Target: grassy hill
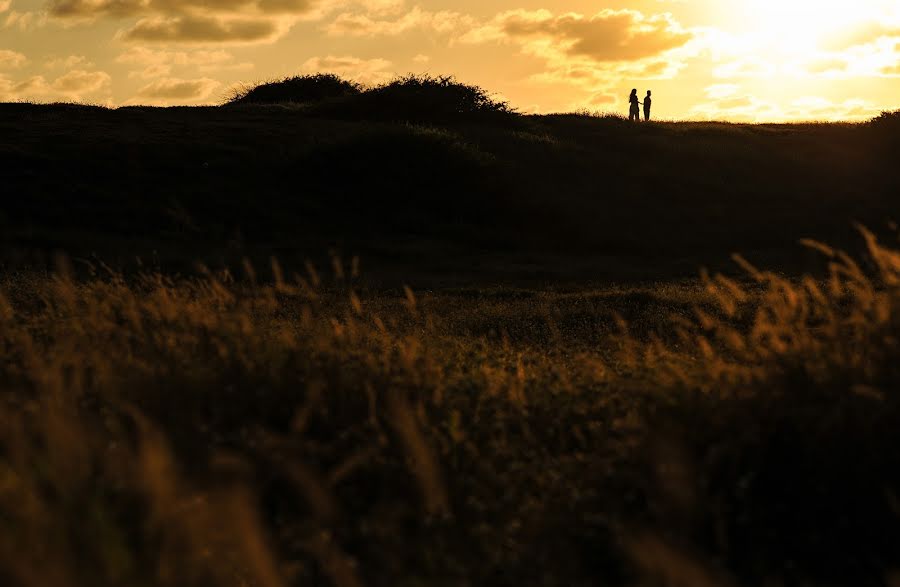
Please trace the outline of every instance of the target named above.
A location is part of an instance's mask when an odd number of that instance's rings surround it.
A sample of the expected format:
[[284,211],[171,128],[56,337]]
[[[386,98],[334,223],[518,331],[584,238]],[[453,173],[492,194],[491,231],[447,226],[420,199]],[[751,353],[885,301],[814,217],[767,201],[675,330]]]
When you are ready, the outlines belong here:
[[886,124],[741,125],[713,123],[659,123],[635,126],[619,119],[574,115],[532,116],[506,115],[482,120],[460,119],[437,122],[373,120],[363,112],[321,112],[302,105],[254,105],[205,108],[126,108],[115,110],[76,106],[0,105],[0,169],[4,178],[2,233],[4,257],[9,264],[36,263],[58,249],[80,257],[94,253],[113,264],[128,265],[136,255],[169,266],[200,259],[216,265],[275,254],[288,265],[334,248],[348,256],[361,255],[371,272],[427,279],[456,277],[622,279],[694,275],[699,265],[723,266],[732,251],[787,270],[806,267],[795,242],[803,236],[849,247],[854,240],[853,221],[879,230],[898,215],[898,143]]

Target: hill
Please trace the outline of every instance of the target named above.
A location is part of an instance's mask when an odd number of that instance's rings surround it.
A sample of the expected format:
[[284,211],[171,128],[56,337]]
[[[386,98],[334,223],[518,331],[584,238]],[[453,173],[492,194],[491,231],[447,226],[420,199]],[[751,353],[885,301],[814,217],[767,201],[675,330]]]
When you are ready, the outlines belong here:
[[1,221],[4,261],[14,265],[43,263],[57,250],[80,256],[94,254],[125,267],[137,256],[171,268],[198,260],[216,264],[275,255],[289,263],[336,249],[347,255],[361,255],[370,269],[413,279],[471,278],[638,279],[695,274],[698,265],[723,266],[736,250],[759,262],[790,270],[805,268],[806,259],[795,244],[803,236],[847,247],[858,241],[851,223],[860,222],[878,230],[900,215],[897,135],[874,124],[743,125],[716,123],[659,123],[634,125],[617,118],[579,115],[509,116],[494,120],[449,120],[439,123],[337,118],[284,104],[193,108],[123,108],[116,110],[81,106],[0,104],[0,168],[5,182]]

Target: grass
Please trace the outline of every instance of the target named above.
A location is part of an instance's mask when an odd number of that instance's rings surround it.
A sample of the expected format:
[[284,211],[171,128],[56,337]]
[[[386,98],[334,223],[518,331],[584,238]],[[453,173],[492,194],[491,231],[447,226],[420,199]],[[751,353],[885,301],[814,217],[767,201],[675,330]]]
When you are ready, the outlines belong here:
[[812,242],[832,265],[828,279],[789,280],[751,267],[742,281],[717,275],[693,284],[562,292],[526,290],[370,291],[360,286],[352,264],[335,259],[329,278],[311,266],[302,276],[286,277],[276,262],[273,283],[257,283],[256,270],[177,280],[153,273],[126,280],[97,268],[98,276],[75,279],[63,263],[53,275],[9,275],[5,277],[2,328],[4,394],[0,468],[0,568],[9,585],[311,585],[530,584],[541,585],[620,584],[883,584],[898,564],[898,352],[900,254],[866,234],[867,264]]

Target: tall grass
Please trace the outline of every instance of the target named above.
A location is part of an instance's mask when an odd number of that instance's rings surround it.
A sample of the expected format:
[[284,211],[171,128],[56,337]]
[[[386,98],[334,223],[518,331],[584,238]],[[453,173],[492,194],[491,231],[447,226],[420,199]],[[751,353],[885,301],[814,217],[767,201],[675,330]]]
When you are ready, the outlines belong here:
[[[566,585],[660,581],[673,585],[785,582],[878,584],[900,563],[898,511],[898,321],[900,253],[863,232],[870,252],[863,262],[813,242],[831,265],[828,279],[790,280],[746,264],[746,281],[708,275],[697,289],[573,293],[481,291],[423,295],[364,291],[356,282],[356,265],[335,261],[334,278],[325,280],[314,268],[290,277],[274,261],[265,284],[249,266],[240,279],[226,272],[179,279],[153,274],[127,279],[110,272],[81,280],[65,267],[52,275],[6,275],[0,305],[0,390],[0,580],[11,585],[312,585],[527,584]],[[642,298],[658,304],[652,314],[629,307]]]

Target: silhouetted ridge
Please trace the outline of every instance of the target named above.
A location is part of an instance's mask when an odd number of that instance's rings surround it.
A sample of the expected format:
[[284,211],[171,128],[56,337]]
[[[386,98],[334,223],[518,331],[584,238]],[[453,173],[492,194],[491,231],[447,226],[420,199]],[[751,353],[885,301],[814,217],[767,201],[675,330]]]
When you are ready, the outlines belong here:
[[[366,119],[389,121],[436,122],[466,119],[506,119],[515,113],[507,103],[495,100],[483,89],[477,86],[460,83],[453,76],[405,76],[381,85],[365,89],[332,75],[318,75],[290,79],[257,86],[231,100],[229,104],[266,104],[306,102],[309,106],[307,113],[335,118]],[[317,92],[320,87],[334,91]],[[337,91],[346,87],[346,91]]]
[[228,103],[233,104],[267,104],[290,103],[307,103],[350,96],[359,94],[361,90],[359,84],[341,78],[333,74],[317,74],[285,78],[281,80],[261,84],[246,90],[239,91]]

